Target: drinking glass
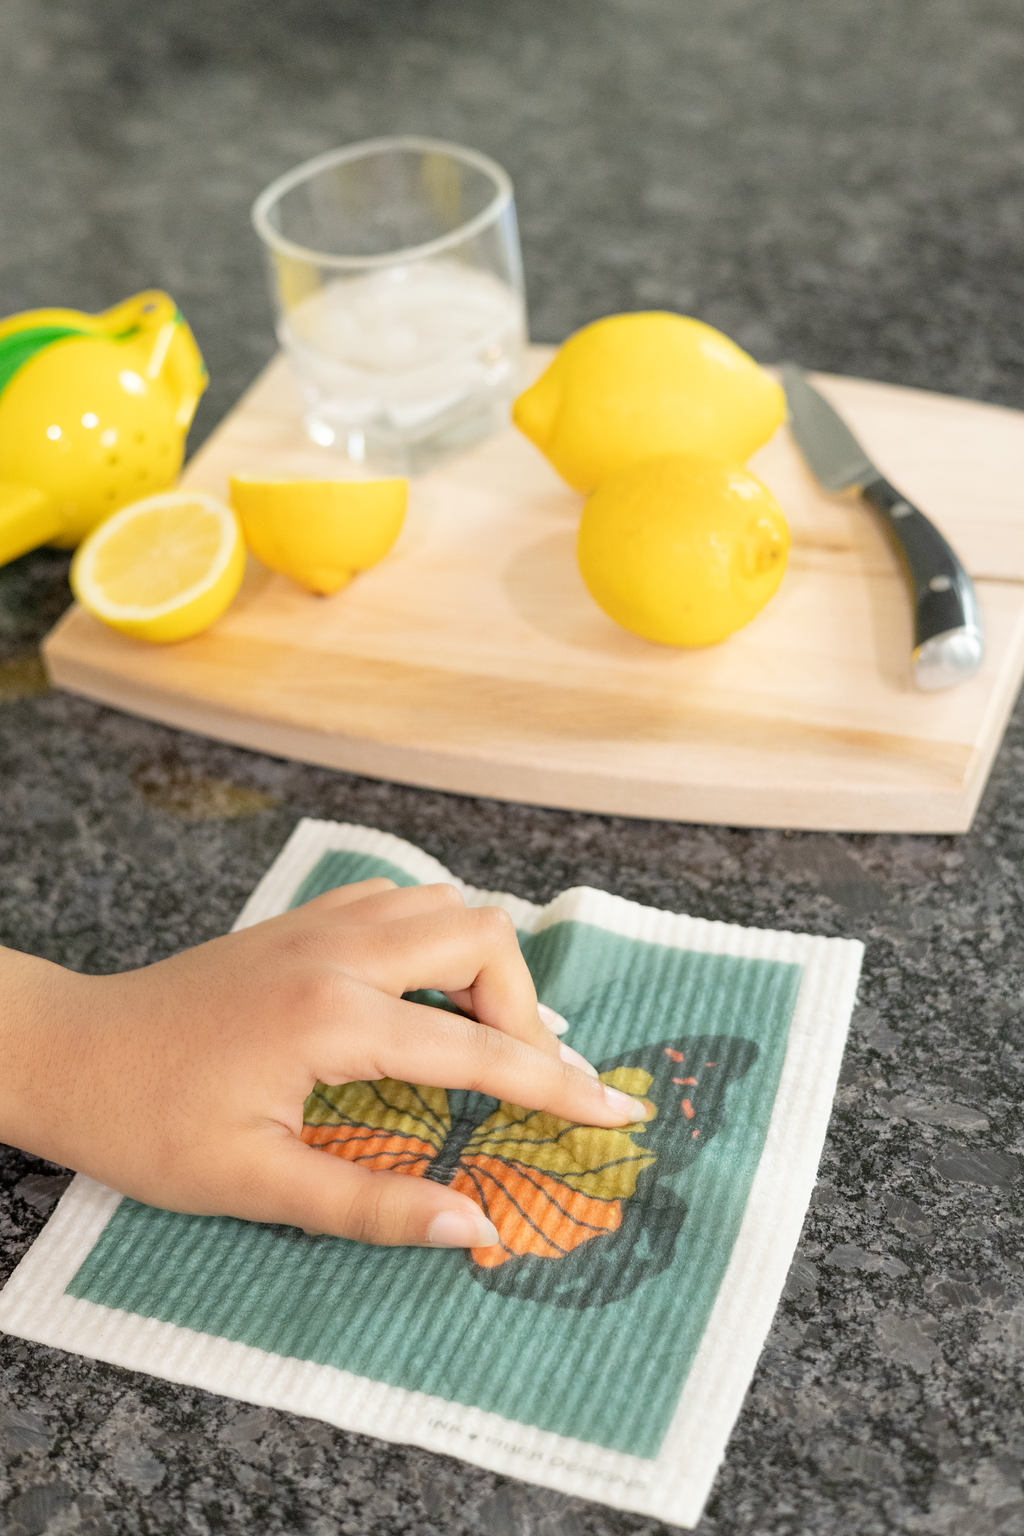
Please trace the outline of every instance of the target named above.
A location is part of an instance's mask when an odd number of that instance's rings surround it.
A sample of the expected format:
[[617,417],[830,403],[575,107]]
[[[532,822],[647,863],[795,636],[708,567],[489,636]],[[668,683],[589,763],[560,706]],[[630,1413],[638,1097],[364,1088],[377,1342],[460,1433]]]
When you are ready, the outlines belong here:
[[494,160],[461,146],[419,137],[393,137],[366,141],[321,155],[278,178],[255,201],[252,220],[269,256],[280,335],[307,404],[304,426],[315,443],[342,450],[354,462],[405,474],[422,470],[481,439],[507,421],[510,402],[520,387],[527,334],[521,260],[511,180]]

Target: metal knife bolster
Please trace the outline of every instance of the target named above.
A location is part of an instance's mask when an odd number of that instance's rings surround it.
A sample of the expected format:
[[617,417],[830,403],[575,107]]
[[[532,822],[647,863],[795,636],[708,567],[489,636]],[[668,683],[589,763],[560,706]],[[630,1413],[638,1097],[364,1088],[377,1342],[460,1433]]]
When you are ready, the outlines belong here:
[[860,486],[862,496],[879,515],[903,567],[914,602],[914,675],[919,686],[931,690],[950,686],[978,669],[983,655],[981,618],[972,582],[953,550],[932,523],[880,475]]

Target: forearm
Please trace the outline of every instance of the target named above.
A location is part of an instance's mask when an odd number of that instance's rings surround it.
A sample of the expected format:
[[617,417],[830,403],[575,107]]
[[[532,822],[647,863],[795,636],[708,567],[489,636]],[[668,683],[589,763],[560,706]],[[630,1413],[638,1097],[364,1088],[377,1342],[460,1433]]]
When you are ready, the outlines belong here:
[[61,1130],[68,1117],[60,1105],[62,1079],[66,1078],[76,994],[85,980],[52,963],[0,946],[0,1141],[57,1161],[63,1161],[64,1137]]

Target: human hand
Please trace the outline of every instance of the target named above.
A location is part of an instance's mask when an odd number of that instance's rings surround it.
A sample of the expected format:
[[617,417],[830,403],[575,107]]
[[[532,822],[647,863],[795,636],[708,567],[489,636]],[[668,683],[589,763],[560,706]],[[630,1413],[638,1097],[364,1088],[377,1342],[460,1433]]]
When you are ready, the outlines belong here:
[[[136,971],[101,977],[83,976],[17,952],[0,950],[0,1138],[154,1206],[196,1214],[224,1214],[375,1243],[483,1247],[497,1242],[497,1231],[471,1199],[431,1180],[367,1170],[301,1142],[303,1104],[315,1084],[395,1078],[438,1087],[472,1089],[584,1124],[614,1127],[644,1118],[644,1104],[602,1084],[582,1057],[561,1044],[539,1018],[536,995],[509,916],[498,908],[468,908],[450,884],[398,889],[388,880],[374,879],[326,893],[298,909]],[[427,988],[443,991],[472,1018],[402,1000],[402,993]]]

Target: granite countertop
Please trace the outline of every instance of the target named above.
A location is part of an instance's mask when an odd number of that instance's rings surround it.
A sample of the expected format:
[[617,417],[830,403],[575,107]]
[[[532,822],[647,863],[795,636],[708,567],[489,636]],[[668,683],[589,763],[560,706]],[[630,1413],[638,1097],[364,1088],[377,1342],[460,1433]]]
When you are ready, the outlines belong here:
[[[535,338],[554,341],[598,314],[630,307],[673,307],[717,323],[765,361],[792,354],[808,365],[1024,406],[1024,18],[1017,0],[716,0],[509,0],[500,7],[467,0],[215,0],[132,7],[122,0],[4,0],[0,7],[0,313],[52,303],[97,309],[145,286],[169,288],[193,325],[212,371],[192,439],[198,443],[274,349],[259,249],[246,221],[250,199],[273,175],[322,148],[383,132],[425,131],[495,154],[515,177]],[[959,838],[791,834],[620,820],[446,796],[273,760],[141,722],[47,689],[35,647],[68,600],[65,556],[41,551],[0,572],[0,941],[90,972],[140,965],[223,931],[303,813],[367,823],[412,839],[468,881],[540,901],[578,882],[699,916],[863,938],[867,947],[861,992],[818,1185],[781,1307],[700,1529],[702,1536],[1019,1535],[1024,1532],[1024,933],[1024,714],[1015,714],[971,834]],[[306,1536],[600,1536],[665,1528],[461,1465],[2,1337],[0,1350],[0,1527],[7,1535],[302,1532]],[[62,1170],[8,1150],[0,1154],[0,1279],[33,1241],[68,1178]]]

